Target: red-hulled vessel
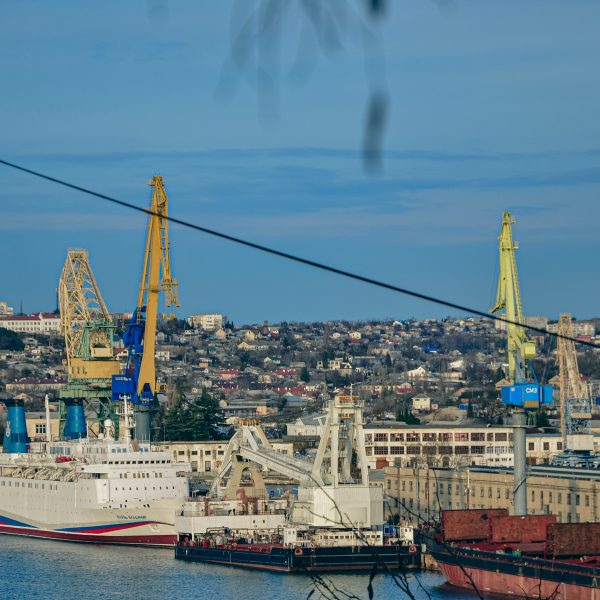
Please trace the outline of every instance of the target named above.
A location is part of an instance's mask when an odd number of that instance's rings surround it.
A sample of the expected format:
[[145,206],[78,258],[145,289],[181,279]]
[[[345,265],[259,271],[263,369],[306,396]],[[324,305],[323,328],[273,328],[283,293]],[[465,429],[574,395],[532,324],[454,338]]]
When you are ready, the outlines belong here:
[[556,523],[556,517],[550,515],[530,516],[509,516],[505,510],[442,511],[442,530],[429,549],[449,583],[460,587],[474,589],[481,593],[505,594],[518,597],[560,600],[600,600],[600,523]]

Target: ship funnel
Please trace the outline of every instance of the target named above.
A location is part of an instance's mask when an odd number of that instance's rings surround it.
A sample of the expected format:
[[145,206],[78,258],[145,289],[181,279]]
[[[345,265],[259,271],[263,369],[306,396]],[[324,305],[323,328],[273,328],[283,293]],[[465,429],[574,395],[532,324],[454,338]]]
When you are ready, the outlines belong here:
[[87,436],[87,429],[84,411],[83,400],[81,399],[64,399],[66,410],[65,425],[63,433],[63,438],[68,440],[86,438]]
[[28,453],[29,439],[27,433],[24,401],[16,399],[4,399],[0,400],[7,406],[7,419],[3,443],[3,453]]

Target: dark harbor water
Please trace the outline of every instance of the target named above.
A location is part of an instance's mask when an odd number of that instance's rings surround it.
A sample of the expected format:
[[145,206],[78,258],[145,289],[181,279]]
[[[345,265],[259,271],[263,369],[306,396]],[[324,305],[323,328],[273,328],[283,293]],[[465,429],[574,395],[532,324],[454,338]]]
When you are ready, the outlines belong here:
[[[310,578],[302,575],[286,575],[265,573],[196,563],[191,564],[174,560],[172,550],[128,548],[49,541],[0,535],[0,596],[1,600],[26,599],[129,599],[160,600],[165,599],[188,600],[227,600],[231,599],[292,600],[307,598],[314,585]],[[434,572],[407,576],[416,598],[423,600],[429,597],[433,599],[475,600],[475,594],[454,589],[444,584],[442,577]],[[333,575],[327,577],[328,584],[361,598],[367,598],[368,575]],[[375,599],[387,600],[408,597],[396,587],[391,577],[377,575],[373,585]],[[331,594],[317,590],[310,599],[331,598]]]

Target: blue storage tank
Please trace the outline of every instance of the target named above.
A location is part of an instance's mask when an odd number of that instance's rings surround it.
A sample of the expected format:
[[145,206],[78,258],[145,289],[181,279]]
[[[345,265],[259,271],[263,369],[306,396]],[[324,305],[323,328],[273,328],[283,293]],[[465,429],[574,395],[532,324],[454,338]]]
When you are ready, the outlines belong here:
[[27,433],[25,410],[23,400],[11,399],[1,399],[7,408],[7,419],[5,432],[3,440],[3,453],[27,453],[29,446],[29,439]]
[[84,411],[83,400],[79,399],[65,399],[66,412],[65,423],[63,434],[64,439],[70,440],[74,439],[87,438],[87,428]]

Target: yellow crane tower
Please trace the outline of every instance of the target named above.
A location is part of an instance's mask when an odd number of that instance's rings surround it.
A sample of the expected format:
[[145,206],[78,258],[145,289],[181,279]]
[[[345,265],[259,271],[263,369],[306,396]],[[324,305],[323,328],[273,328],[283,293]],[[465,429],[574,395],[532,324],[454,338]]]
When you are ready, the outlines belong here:
[[153,188],[153,192],[149,215],[143,265],[136,308],[123,336],[123,341],[128,353],[127,366],[124,374],[113,377],[113,400],[129,400],[133,406],[135,418],[135,437],[139,440],[149,440],[151,412],[156,399],[157,384],[155,362],[156,331],[157,327],[159,293],[163,291],[165,298],[165,307],[169,312],[164,317],[169,319],[174,317],[172,308],[178,306],[178,283],[171,275],[169,238],[168,231],[168,200],[161,176],[154,176],[149,185]]
[[[114,418],[111,402],[111,377],[119,372],[119,363],[114,356],[113,341],[115,328],[92,271],[87,250],[81,249],[69,249],[60,277],[58,291],[62,331],[64,335],[68,370],[68,383],[61,392],[61,433],[63,433],[64,415],[64,405],[87,403],[88,407],[94,408],[97,416],[96,420],[100,432],[105,417]],[[92,429],[92,433],[98,433]]]
[[158,312],[159,292],[163,291],[165,295],[165,307],[169,312],[164,315],[168,320],[174,318],[173,307],[178,307],[178,282],[171,277],[170,254],[168,231],[168,198],[165,191],[162,176],[154,176],[149,185],[154,188],[148,224],[142,273],[138,294],[137,307],[137,317],[139,321],[145,306],[145,321],[144,350],[138,377],[137,388],[138,397],[147,387],[154,395],[156,384],[155,359],[155,343]]

